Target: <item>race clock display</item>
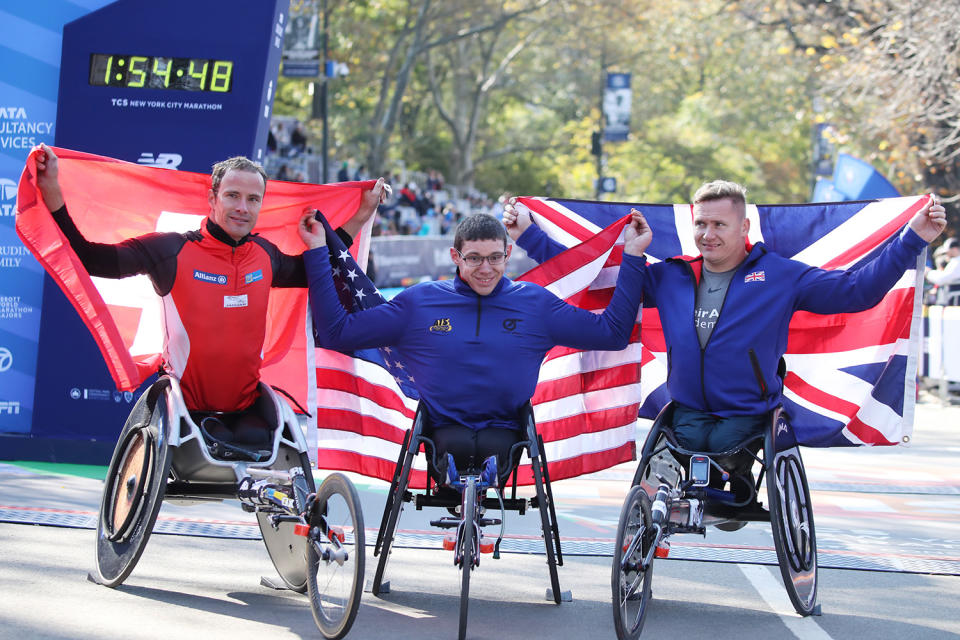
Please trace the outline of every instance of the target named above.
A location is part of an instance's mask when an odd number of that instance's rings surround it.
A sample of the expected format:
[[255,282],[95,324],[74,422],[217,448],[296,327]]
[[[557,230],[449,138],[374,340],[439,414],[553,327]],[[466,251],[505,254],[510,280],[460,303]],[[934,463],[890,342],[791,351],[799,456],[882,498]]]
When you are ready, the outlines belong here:
[[201,59],[195,58],[95,53],[90,56],[89,84],[95,86],[152,89],[168,89],[220,93],[231,92],[234,62],[230,60]]

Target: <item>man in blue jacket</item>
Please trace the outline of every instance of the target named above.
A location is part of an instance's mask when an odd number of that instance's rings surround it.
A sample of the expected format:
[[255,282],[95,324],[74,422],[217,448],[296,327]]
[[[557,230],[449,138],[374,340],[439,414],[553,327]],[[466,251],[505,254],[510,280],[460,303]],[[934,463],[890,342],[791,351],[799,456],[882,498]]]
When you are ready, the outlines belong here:
[[536,284],[512,281],[503,274],[512,249],[503,226],[496,218],[482,213],[469,216],[458,226],[450,256],[458,271],[454,280],[421,283],[403,291],[389,302],[349,315],[339,303],[332,278],[323,226],[308,213],[301,220],[300,235],[309,249],[303,253],[308,278],[310,302],[320,346],[343,351],[388,346],[394,347],[418,391],[437,446],[438,460],[446,460],[445,452],[452,453],[458,468],[477,467],[490,455],[497,455],[499,470],[511,467],[506,458],[511,446],[523,438],[518,412],[534,393],[542,360],[549,349],[557,345],[594,350],[618,350],[626,348],[639,311],[642,254],[651,233],[642,215],[636,214],[625,231],[624,256],[615,291],[604,313],[599,315],[573,306]]
[[[668,391],[675,405],[673,428],[680,444],[693,451],[723,452],[763,429],[767,414],[781,402],[782,382],[776,372],[787,347],[788,324],[795,310],[824,314],[864,311],[876,305],[923,250],[945,228],[945,209],[932,199],[876,258],[859,270],[829,272],[771,253],[761,242],[751,246],[747,241],[750,225],[745,206],[746,189],[735,183],[718,180],[704,184],[694,195],[694,240],[702,255],[695,258],[673,258],[643,267],[641,274],[644,306],[658,308],[668,353]],[[503,221],[510,235],[537,261],[543,261],[565,249],[532,224],[528,214],[517,210],[514,199],[504,208]]]

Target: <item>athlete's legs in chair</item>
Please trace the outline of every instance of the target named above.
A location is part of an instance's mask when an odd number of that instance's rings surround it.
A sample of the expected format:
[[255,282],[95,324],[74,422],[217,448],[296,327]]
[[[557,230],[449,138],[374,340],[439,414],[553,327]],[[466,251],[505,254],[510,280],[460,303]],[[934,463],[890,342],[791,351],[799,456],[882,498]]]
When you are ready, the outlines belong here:
[[702,452],[719,452],[726,451],[749,438],[762,432],[767,423],[767,416],[750,416],[720,417],[676,404],[673,417],[672,427],[678,443],[688,450]]
[[432,473],[440,485],[446,482],[445,476],[447,453],[452,454],[458,471],[469,469],[479,470],[484,460],[493,455],[497,456],[498,471],[501,477],[518,462],[519,450],[515,455],[515,460],[508,459],[511,447],[523,439],[520,429],[496,428],[489,428],[477,430],[461,425],[443,425],[433,428],[431,438],[436,445],[437,461],[441,468]]

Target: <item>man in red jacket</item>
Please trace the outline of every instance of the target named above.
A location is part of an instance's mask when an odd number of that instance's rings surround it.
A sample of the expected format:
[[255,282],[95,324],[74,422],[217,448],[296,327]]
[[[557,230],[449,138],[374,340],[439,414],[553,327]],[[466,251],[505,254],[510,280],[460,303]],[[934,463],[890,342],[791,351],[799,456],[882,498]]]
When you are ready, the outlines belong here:
[[[37,184],[47,207],[91,277],[119,278],[146,273],[162,301],[165,328],[164,369],[179,379],[188,410],[218,417],[211,427],[216,437],[253,445],[266,440],[265,421],[247,412],[259,396],[258,388],[266,328],[268,295],[270,287],[306,287],[302,256],[289,256],[252,231],[257,222],[268,179],[261,166],[244,157],[234,157],[214,165],[208,197],[209,213],[199,229],[185,233],[151,233],[114,244],[89,243],[70,219],[58,178],[58,159],[50,148],[43,144],[37,160]],[[371,190],[365,192],[355,215],[338,231],[347,246],[374,212],[384,188],[381,178]]]

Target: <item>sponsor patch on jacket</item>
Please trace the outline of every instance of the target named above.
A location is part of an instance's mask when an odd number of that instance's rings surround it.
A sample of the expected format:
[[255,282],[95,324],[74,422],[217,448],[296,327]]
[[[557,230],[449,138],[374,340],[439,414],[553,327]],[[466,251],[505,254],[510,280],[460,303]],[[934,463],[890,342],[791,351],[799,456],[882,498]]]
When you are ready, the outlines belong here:
[[193,278],[197,280],[213,284],[223,285],[227,285],[227,276],[222,274],[209,273],[198,269],[194,269]]
[[255,271],[244,275],[244,283],[249,284],[263,279],[263,273],[261,268]]
[[755,271],[750,273],[745,276],[744,281],[746,283],[752,282],[765,281],[765,271],[761,270],[759,271]]
[[245,293],[241,295],[228,295],[224,296],[224,308],[231,308],[248,307],[248,297]]
[[451,323],[449,318],[440,318],[435,321],[435,323],[428,329],[432,332],[436,332],[445,333],[452,331]]

